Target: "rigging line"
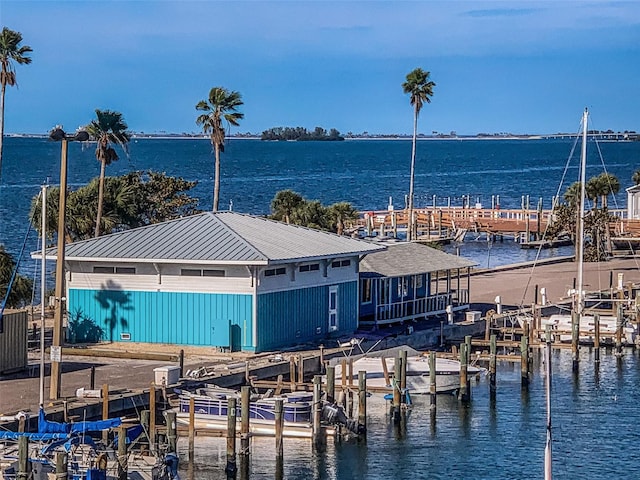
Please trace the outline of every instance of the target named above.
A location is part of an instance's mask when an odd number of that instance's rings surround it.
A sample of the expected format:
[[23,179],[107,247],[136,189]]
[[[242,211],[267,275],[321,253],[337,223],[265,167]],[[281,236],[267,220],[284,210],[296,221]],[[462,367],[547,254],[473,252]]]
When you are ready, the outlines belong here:
[[0,307],[0,332],[2,329],[2,317],[4,313],[5,308],[14,283],[21,260],[24,253],[29,236],[31,231],[36,210],[34,209],[33,213],[32,213],[27,231],[14,269],[6,290],[5,296]]
[[[560,193],[569,169],[570,164],[575,152],[580,137],[577,134],[565,164],[564,170],[554,198],[551,210],[551,216],[560,202]],[[540,244],[536,252],[536,254],[520,303],[518,308],[523,309],[525,300],[536,267],[542,250],[542,244]],[[547,221],[543,234],[542,240],[544,241],[546,237],[547,231],[550,225],[550,221]]]

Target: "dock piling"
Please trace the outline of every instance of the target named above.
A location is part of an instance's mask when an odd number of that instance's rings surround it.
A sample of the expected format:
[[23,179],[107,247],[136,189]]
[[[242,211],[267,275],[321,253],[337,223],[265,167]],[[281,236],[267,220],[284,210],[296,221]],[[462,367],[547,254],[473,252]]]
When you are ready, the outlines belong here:
[[524,327],[524,333],[521,338],[521,344],[520,348],[521,352],[521,388],[526,389],[529,385],[529,364],[530,366],[529,357],[529,324],[525,322]]
[[167,442],[169,452],[177,452],[177,434],[176,415],[175,411],[168,410],[166,413]]
[[[102,419],[106,421],[109,417],[109,388],[108,384],[103,384],[102,389]],[[104,444],[108,444],[108,430],[103,430],[102,435],[102,440]]]
[[460,386],[458,394],[458,398],[461,402],[465,403],[469,401],[469,397],[467,389],[468,388],[467,373],[467,347],[466,343],[462,343],[459,345],[460,353]]
[[435,414],[436,406],[437,385],[436,382],[436,355],[435,351],[431,351],[429,355],[429,367],[430,389],[430,409],[432,414]]
[[616,318],[616,330],[615,345],[616,351],[615,355],[618,357],[622,357],[622,335],[624,320],[623,305],[619,303],[617,307]]
[[321,375],[315,375],[313,378],[313,423],[312,432],[314,444],[318,444],[321,440],[321,401],[322,379]]
[[398,357],[394,364],[394,375],[392,384],[393,388],[392,419],[393,417],[394,422],[398,422],[400,418],[401,391],[400,389],[401,367],[401,357]]
[[29,454],[28,456],[29,444],[27,436],[21,436],[18,441],[18,471],[17,480],[27,480],[30,474],[29,469],[30,471]]
[[237,414],[236,412],[237,402],[235,397],[228,398],[227,415],[227,443],[226,466],[225,471],[227,475],[227,478],[235,478],[237,470],[236,459],[236,430]]
[[127,480],[128,476],[128,465],[127,446],[126,441],[127,437],[126,432],[126,427],[123,425],[121,425],[118,430],[118,476],[119,480]]
[[275,422],[275,432],[276,454],[276,459],[282,459],[283,455],[283,399],[276,399],[274,408]]
[[68,476],[68,457],[66,452],[56,452],[55,463],[55,476],[56,480],[67,480]]
[[241,446],[240,455],[249,455],[250,429],[250,386],[243,386],[241,389]]
[[574,374],[577,374],[579,370],[579,347],[578,343],[579,339],[579,320],[580,320],[578,312],[573,311],[572,314],[572,339],[571,343],[572,359],[572,370]]
[[600,363],[600,315],[596,313],[594,316],[594,363]]
[[195,398],[191,395],[189,406],[189,418],[188,441],[188,455],[189,461],[191,464],[194,460],[194,450],[195,428]]
[[149,392],[149,438],[151,450],[154,451],[156,450],[157,439],[156,418],[156,392],[155,385],[152,381]]
[[359,437],[366,438],[367,413],[366,406],[367,390],[366,383],[366,371],[359,371],[358,376],[358,391],[359,395],[358,416],[358,424],[364,427],[364,433]]
[[489,371],[489,385],[490,401],[495,402],[496,398],[496,383],[497,361],[497,337],[494,333],[490,337],[490,348]]

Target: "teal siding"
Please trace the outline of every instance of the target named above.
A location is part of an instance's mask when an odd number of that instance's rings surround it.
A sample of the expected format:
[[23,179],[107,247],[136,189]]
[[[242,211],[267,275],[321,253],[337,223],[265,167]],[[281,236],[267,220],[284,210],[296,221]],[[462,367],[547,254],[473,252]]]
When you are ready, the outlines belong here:
[[82,316],[91,320],[104,330],[103,340],[121,341],[121,334],[128,333],[132,342],[167,343],[203,346],[232,346],[231,327],[234,326],[234,347],[251,350],[253,343],[252,331],[253,323],[252,295],[247,294],[217,294],[174,292],[155,292],[108,290],[82,290],[70,289],[68,307],[72,319],[77,312],[82,312]]
[[296,345],[302,343],[321,340],[329,336],[338,336],[352,333],[357,329],[358,319],[358,286],[357,281],[338,284],[338,332],[328,332],[329,300],[329,286],[322,286],[271,293],[258,295],[257,305],[258,313],[256,351],[270,350]]

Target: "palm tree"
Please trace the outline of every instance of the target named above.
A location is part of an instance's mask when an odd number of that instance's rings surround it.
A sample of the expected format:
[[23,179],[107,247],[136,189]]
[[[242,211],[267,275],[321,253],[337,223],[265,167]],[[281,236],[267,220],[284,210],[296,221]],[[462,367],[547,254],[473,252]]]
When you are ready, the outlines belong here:
[[618,178],[614,175],[609,173],[603,173],[597,176],[600,187],[599,192],[601,198],[601,202],[602,208],[607,208],[608,204],[608,195],[616,195],[620,190],[620,182]]
[[226,89],[222,87],[213,87],[210,91],[208,100],[201,100],[196,106],[196,110],[204,112],[197,117],[196,121],[197,125],[202,126],[204,133],[210,135],[212,145],[214,149],[215,157],[214,191],[213,194],[213,211],[217,211],[219,202],[220,172],[220,153],[224,151],[225,130],[223,126],[222,119],[226,120],[228,124],[235,126],[239,126],[239,120],[244,118],[244,114],[237,111],[237,108],[243,105],[240,93],[233,91],[230,92]]
[[634,183],[634,185],[640,185],[640,169],[634,172],[632,176],[632,180]]
[[413,230],[413,200],[416,147],[418,117],[424,103],[430,103],[433,95],[433,89],[436,85],[430,78],[430,72],[422,70],[421,68],[417,68],[406,75],[406,81],[402,84],[403,92],[410,95],[410,103],[414,108],[414,122],[412,144],[412,150],[410,176],[410,185],[408,203],[408,214],[409,218],[408,223],[407,239],[411,240],[415,238],[415,233]]
[[296,210],[300,208],[305,202],[304,198],[300,194],[288,189],[277,192],[271,203],[272,217],[277,220],[281,221],[283,220],[290,225],[292,216]]
[[20,64],[31,64],[31,58],[27,55],[33,51],[30,46],[21,46],[22,38],[21,33],[13,31],[4,26],[0,35],[0,62],[1,66],[0,77],[1,92],[0,93],[0,179],[2,170],[2,154],[4,131],[4,105],[6,85],[13,86],[17,85],[16,80],[16,76],[13,62]]
[[128,153],[128,143],[131,137],[127,129],[128,127],[121,113],[109,110],[103,110],[96,109],[96,119],[91,122],[86,128],[91,138],[97,142],[97,147],[95,152],[96,158],[101,164],[101,168],[99,180],[98,202],[97,209],[95,229],[95,237],[100,236],[100,231],[102,216],[104,189],[104,179],[106,166],[119,159],[118,155],[112,145],[115,144],[119,145],[127,155]]
[[348,202],[339,202],[328,206],[328,214],[335,232],[339,235],[343,235],[345,226],[352,224],[358,219],[359,215],[357,210]]

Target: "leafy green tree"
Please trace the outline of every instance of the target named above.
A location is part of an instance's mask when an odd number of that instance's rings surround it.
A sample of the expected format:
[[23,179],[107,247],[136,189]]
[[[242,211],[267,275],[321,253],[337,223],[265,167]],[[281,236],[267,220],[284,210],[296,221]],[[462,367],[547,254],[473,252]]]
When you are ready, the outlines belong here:
[[128,127],[121,113],[109,110],[104,110],[95,109],[96,119],[86,126],[86,129],[92,139],[97,141],[97,147],[95,152],[96,158],[101,164],[97,207],[97,211],[95,219],[95,237],[100,236],[103,208],[104,186],[105,171],[106,167],[119,158],[113,145],[119,145],[128,155],[128,143],[131,137],[128,131]]
[[[173,177],[167,177],[165,173],[151,172],[132,172],[119,177],[106,177],[104,184],[104,212],[102,223],[105,233],[129,229],[199,213],[197,206],[198,200],[185,193],[193,188],[197,183]],[[92,238],[99,186],[97,177],[87,185],[69,193],[67,203],[66,237],[68,242]],[[58,188],[50,188],[47,197],[47,232],[57,231],[58,208]],[[37,229],[41,229],[41,200],[39,195],[32,200],[31,212]]]
[[283,221],[290,225],[291,219],[295,211],[303,205],[305,201],[301,195],[291,190],[285,190],[277,192],[271,203],[272,218],[276,220]]
[[[33,287],[33,280],[16,273],[13,284],[5,305],[8,308],[22,308],[31,302],[31,298]],[[16,263],[13,258],[5,249],[3,245],[0,245],[0,304],[4,301],[11,278],[16,267]]]
[[330,205],[328,208],[327,213],[332,226],[331,230],[341,236],[344,232],[345,226],[350,226],[358,220],[359,216],[358,211],[348,202],[341,202]]
[[415,168],[416,146],[418,118],[420,112],[425,102],[430,104],[433,93],[433,89],[436,85],[430,78],[430,72],[422,70],[421,68],[417,68],[406,75],[406,80],[402,85],[404,93],[410,95],[410,103],[414,108],[414,119],[412,143],[412,149],[410,173],[410,185],[408,203],[408,207],[409,223],[407,239],[412,241],[415,237],[412,219],[413,215],[413,205]]
[[21,45],[22,39],[21,33],[13,31],[6,27],[3,27],[0,37],[0,63],[1,67],[0,74],[0,179],[2,174],[2,158],[4,129],[5,95],[7,85],[10,86],[16,86],[16,75],[14,66],[14,62],[18,64],[31,64],[31,59],[29,55],[32,51],[31,47],[25,45]]
[[244,119],[244,114],[237,111],[238,108],[243,105],[240,93],[233,91],[229,91],[222,87],[214,87],[210,90],[208,100],[201,100],[196,106],[196,110],[204,112],[196,118],[196,124],[202,127],[204,133],[210,135],[211,142],[214,149],[215,157],[215,167],[213,201],[213,211],[217,211],[219,203],[220,173],[220,153],[224,151],[225,130],[223,124],[223,118],[229,124],[235,126],[239,126],[239,120]]
[[636,186],[640,184],[640,169],[639,169],[635,171],[632,176],[632,180]]

